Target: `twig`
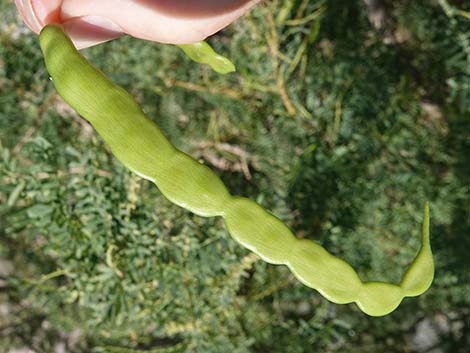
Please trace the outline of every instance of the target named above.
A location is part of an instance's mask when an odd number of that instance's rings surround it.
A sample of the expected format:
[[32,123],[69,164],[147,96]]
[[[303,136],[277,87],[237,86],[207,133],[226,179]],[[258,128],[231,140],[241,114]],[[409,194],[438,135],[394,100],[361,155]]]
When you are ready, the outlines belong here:
[[459,15],[468,19],[470,19],[470,11],[461,10],[454,7],[449,4],[447,0],[438,0],[439,3],[442,8],[447,16],[449,17],[453,17],[457,15]]
[[[38,124],[36,123],[29,127],[25,134],[23,136],[20,140],[15,146],[12,151],[14,155],[17,155],[20,151],[23,146],[27,143],[29,139],[33,136],[37,129]],[[55,93],[51,93],[39,108],[38,111],[38,119],[36,120],[40,121],[45,113],[56,98],[56,94]]]
[[281,100],[289,115],[293,118],[296,114],[296,110],[289,97],[285,84],[284,73],[279,67],[279,47],[280,43],[273,16],[271,11],[267,9],[267,17],[268,23],[270,27],[270,36],[267,36],[267,40],[270,50],[272,56],[273,70],[276,76],[276,84],[277,92],[280,96]]
[[318,18],[326,9],[326,6],[322,6],[317,10],[313,12],[309,15],[303,18],[286,21],[285,24],[289,26],[299,26],[307,23]]

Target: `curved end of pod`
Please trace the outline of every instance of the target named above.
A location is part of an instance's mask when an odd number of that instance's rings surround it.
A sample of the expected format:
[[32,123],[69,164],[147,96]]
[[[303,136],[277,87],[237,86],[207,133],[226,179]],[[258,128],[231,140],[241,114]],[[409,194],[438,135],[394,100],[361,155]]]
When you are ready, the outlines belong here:
[[429,225],[430,221],[429,210],[429,203],[426,202],[424,208],[422,235],[422,242],[420,250],[408,269],[399,285],[377,282],[368,282],[364,283],[356,301],[357,304],[362,311],[371,316],[384,316],[395,310],[405,297],[409,297],[418,296],[422,294],[430,287],[434,277],[434,263],[430,243],[430,236]]
[[412,297],[420,295],[426,291],[430,287],[434,277],[434,263],[430,243],[430,236],[429,225],[430,221],[429,210],[429,202],[425,202],[424,212],[422,234],[422,242],[420,250],[404,276],[400,286],[404,291],[406,296]]

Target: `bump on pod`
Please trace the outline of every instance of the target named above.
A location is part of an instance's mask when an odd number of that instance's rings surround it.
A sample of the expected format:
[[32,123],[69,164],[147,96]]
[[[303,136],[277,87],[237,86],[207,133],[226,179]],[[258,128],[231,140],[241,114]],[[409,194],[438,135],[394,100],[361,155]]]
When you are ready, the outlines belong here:
[[265,261],[274,264],[286,264],[290,253],[297,242],[291,231],[277,218],[265,210],[256,203],[248,199],[234,196],[226,206],[224,214],[225,223],[228,230],[232,237],[250,250],[256,253]]
[[[60,25],[48,25],[40,33],[40,43],[48,70],[58,92],[68,104],[92,124],[120,161],[135,173],[153,182],[170,201],[199,215],[207,217],[220,216],[224,218],[227,229],[234,239],[269,263],[287,265],[294,275],[305,285],[315,289],[332,302],[343,304],[355,302],[362,311],[371,316],[380,316],[388,314],[398,306],[404,297],[420,295],[428,289],[432,282],[434,274],[434,266],[429,237],[429,206],[426,202],[424,212],[422,246],[399,285],[380,282],[363,282],[351,266],[344,261],[328,253],[324,248],[310,240],[297,239],[280,220],[249,199],[230,195],[220,178],[209,168],[174,147],[155,124],[148,118],[130,95],[112,82],[99,70],[89,63],[75,48]],[[204,61],[211,60],[211,53],[206,51]]]

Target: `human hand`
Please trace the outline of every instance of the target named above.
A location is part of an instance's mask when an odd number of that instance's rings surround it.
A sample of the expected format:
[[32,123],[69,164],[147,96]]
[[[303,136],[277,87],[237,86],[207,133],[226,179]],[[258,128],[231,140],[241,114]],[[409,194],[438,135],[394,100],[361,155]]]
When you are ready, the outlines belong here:
[[200,41],[227,26],[241,16],[261,0],[120,0],[15,0],[16,5],[23,19],[30,29],[37,33],[46,25],[50,23],[61,23],[78,49],[86,48],[127,34],[139,38],[163,43],[184,44]]

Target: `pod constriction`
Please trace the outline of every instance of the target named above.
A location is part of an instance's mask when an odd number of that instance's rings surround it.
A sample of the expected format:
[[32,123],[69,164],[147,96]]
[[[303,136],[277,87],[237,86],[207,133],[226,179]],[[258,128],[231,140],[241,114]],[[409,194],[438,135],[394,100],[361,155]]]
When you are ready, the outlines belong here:
[[342,304],[355,302],[366,313],[373,316],[385,315],[394,310],[404,297],[420,295],[428,289],[434,277],[434,267],[429,238],[429,205],[425,205],[423,225],[422,246],[399,285],[380,282],[363,282],[349,264],[327,252],[323,247],[313,241],[297,239],[285,224],[256,203],[245,198],[230,195],[220,178],[209,168],[193,159],[173,146],[154,122],[144,114],[132,96],[109,80],[103,73],[88,62],[75,48],[60,25],[48,25],[40,33],[40,42],[48,70],[59,93],[67,103],[92,124],[118,159],[132,171],[153,182],[170,201],[198,215],[206,217],[220,216],[224,218],[227,229],[234,239],[269,263],[286,265],[301,282],[314,289],[333,302]]

